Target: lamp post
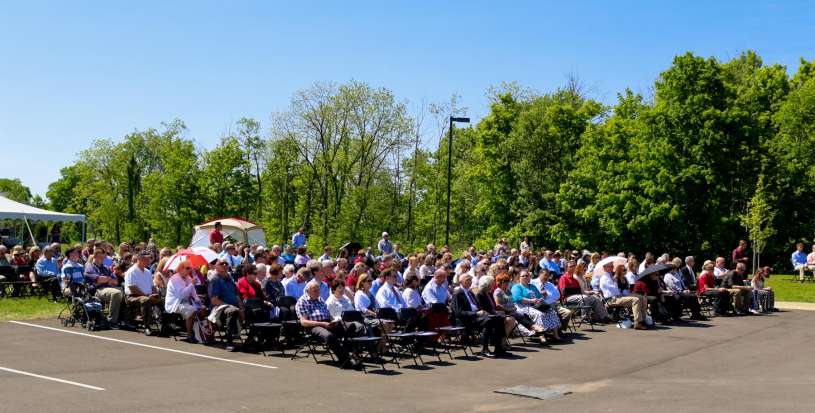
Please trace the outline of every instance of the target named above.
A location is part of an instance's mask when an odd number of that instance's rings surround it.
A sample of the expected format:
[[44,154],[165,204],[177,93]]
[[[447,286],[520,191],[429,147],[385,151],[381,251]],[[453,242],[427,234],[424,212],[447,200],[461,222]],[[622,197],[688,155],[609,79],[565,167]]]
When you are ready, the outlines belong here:
[[453,126],[454,122],[469,123],[471,118],[465,117],[458,117],[450,116],[449,121],[448,157],[448,174],[447,197],[446,226],[445,246],[446,244],[449,248],[450,221],[451,193],[452,162]]

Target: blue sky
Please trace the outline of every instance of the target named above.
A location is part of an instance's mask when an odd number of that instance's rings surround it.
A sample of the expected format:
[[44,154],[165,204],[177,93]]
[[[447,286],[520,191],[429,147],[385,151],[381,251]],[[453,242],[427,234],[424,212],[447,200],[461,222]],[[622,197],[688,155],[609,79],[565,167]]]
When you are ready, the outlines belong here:
[[131,131],[160,126],[160,122],[180,118],[188,125],[190,137],[202,148],[213,148],[221,135],[242,116],[254,117],[268,127],[270,113],[285,109],[292,94],[316,81],[344,82],[353,79],[391,89],[414,110],[423,102],[441,102],[457,92],[471,117],[480,118],[488,111],[487,89],[508,80],[542,92],[562,86],[569,72],[578,75],[596,99],[609,103],[626,87],[646,94],[659,73],[670,65],[673,56],[687,51],[728,60],[747,48],[757,50],[767,64],[780,63],[795,71],[800,57],[815,59],[815,3],[794,1],[572,2],[516,1],[372,2],[172,1],[156,2],[0,1],[0,146],[4,153],[0,177],[20,178],[35,193],[42,194],[81,150],[98,138],[120,138]]

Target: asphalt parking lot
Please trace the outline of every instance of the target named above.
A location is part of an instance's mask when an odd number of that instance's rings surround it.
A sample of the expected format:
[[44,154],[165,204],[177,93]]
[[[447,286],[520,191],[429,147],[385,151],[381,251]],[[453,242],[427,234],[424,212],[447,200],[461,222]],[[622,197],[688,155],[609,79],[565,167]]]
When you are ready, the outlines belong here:
[[[669,411],[812,412],[815,407],[810,395],[815,381],[815,360],[811,354],[815,336],[815,312],[792,310],[761,316],[727,318],[648,331],[621,330],[607,325],[595,332],[581,331],[569,343],[546,347],[517,347],[514,359],[456,359],[422,369],[394,368],[390,373],[346,371],[305,358],[294,360],[273,355],[228,353],[220,349],[124,331],[87,332],[79,327],[63,329],[55,320],[0,323],[0,412],[109,412],[138,410],[188,412],[287,411],[349,411],[358,412],[405,411],[463,412],[474,411],[572,411],[635,412],[662,409]],[[554,388],[571,394],[545,401],[494,392],[499,389],[520,385]]]

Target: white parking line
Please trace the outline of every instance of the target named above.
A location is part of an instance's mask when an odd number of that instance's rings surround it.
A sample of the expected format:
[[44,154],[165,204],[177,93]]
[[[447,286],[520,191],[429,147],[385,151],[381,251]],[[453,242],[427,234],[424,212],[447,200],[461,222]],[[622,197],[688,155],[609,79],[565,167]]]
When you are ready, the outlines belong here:
[[17,321],[8,321],[11,323],[54,331],[99,339],[153,349],[187,355],[190,356],[231,363],[270,369],[277,369],[277,367],[273,366],[236,360],[229,359],[195,353],[172,349],[119,339],[90,334],[67,330],[35,324]]
[[0,371],[5,371],[9,372],[28,376],[42,379],[76,386],[98,391],[103,391],[106,389],[99,387],[85,384],[42,375],[37,374],[14,369],[4,367],[0,366]]

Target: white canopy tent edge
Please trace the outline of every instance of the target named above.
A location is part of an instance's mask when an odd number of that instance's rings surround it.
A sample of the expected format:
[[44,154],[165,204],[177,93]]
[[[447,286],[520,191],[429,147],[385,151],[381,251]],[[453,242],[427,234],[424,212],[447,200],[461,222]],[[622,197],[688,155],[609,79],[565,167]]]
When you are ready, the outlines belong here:
[[82,225],[82,240],[85,241],[86,237],[86,219],[85,215],[79,214],[72,214],[50,211],[17,202],[10,199],[4,196],[0,195],[0,219],[23,220],[30,236],[33,242],[36,244],[36,240],[29,224],[29,220],[36,221],[69,222],[80,222]]

